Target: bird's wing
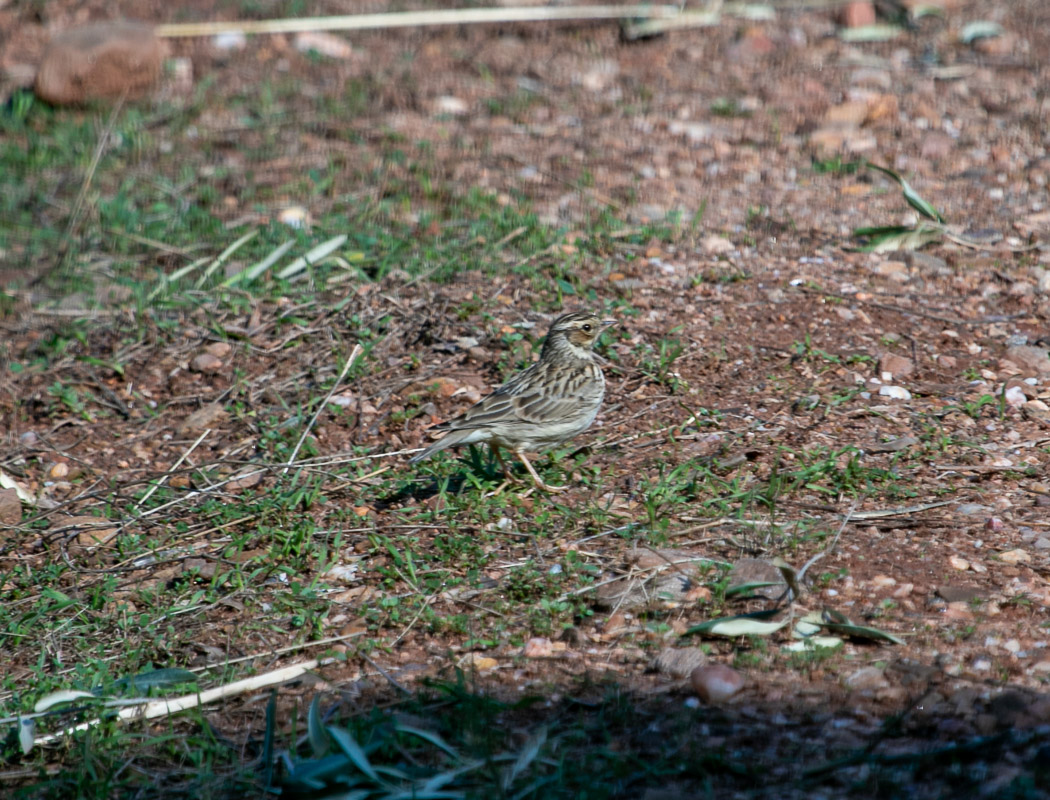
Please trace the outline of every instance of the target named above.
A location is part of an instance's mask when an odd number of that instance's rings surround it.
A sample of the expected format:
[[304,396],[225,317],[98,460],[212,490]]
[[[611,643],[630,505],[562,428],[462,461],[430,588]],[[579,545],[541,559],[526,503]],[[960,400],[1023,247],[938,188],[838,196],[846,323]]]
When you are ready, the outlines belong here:
[[531,391],[516,396],[513,400],[515,414],[520,420],[531,423],[543,423],[556,424],[579,416],[580,408],[584,398],[575,394],[552,394],[539,391]]
[[470,408],[458,417],[439,427],[449,430],[476,429],[511,422],[518,422],[526,424],[555,424],[572,419],[579,415],[579,408],[588,401],[582,381],[576,380],[553,390],[549,382],[536,370],[530,369],[518,375]]
[[508,387],[503,386],[468,409],[460,415],[444,424],[438,429],[456,430],[471,429],[488,427],[510,421],[521,421],[517,406],[521,396],[508,391]]
[[435,427],[434,429],[452,431],[487,427],[513,417],[513,398],[520,389],[531,368],[520,373],[456,417]]

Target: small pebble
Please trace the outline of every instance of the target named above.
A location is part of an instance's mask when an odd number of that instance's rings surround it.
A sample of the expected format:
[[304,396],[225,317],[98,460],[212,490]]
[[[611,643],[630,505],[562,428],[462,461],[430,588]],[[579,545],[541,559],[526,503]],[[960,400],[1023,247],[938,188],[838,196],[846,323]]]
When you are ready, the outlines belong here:
[[744,678],[739,672],[723,664],[711,664],[695,668],[689,677],[694,690],[703,701],[710,704],[718,704],[727,700],[740,691],[744,685]]

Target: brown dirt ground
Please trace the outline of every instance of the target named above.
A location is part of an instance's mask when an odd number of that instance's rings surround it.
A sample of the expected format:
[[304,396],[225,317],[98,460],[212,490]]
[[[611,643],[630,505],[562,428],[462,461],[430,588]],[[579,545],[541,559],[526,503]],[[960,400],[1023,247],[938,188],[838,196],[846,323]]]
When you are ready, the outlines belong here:
[[[986,781],[954,789],[990,797],[1046,754],[1050,669],[1049,417],[1035,404],[986,408],[976,419],[960,409],[984,395],[999,397],[1012,378],[1037,377],[1021,387],[1028,400],[1049,400],[1048,379],[1004,358],[1012,342],[1050,338],[1046,251],[1025,249],[1048,230],[1047,54],[1050,50],[1050,4],[1031,0],[1009,4],[964,1],[891,44],[850,45],[840,41],[830,12],[782,11],[777,24],[735,23],[632,43],[621,42],[613,25],[516,25],[356,35],[348,61],[312,63],[281,37],[251,40],[244,51],[219,56],[205,40],[173,42],[174,55],[192,58],[194,75],[217,80],[199,120],[212,134],[231,130],[226,166],[245,166],[222,95],[243,92],[263,74],[287,72],[302,82],[301,124],[280,129],[281,159],[251,165],[255,180],[282,185],[292,173],[335,160],[347,170],[332,193],[382,191],[352,182],[376,162],[381,131],[400,134],[410,158],[426,159],[443,182],[529,196],[545,221],[583,230],[593,210],[610,206],[634,224],[682,210],[685,223],[706,202],[702,223],[670,244],[612,245],[605,261],[574,266],[598,298],[622,298],[641,313],[625,321],[605,410],[583,442],[593,446],[587,467],[602,470],[604,495],[580,485],[561,503],[607,503],[622,522],[644,518],[636,488],[642,477],[695,456],[746,451],[758,477],[769,477],[780,449],[861,448],[863,466],[893,470],[909,496],[872,495],[853,510],[865,512],[950,500],[952,505],[847,524],[838,548],[812,570],[849,575],[801,599],[805,609],[829,605],[906,638],[903,647],[850,643],[843,656],[807,669],[756,666],[743,693],[689,733],[772,766],[766,790],[797,774],[797,766],[870,744],[889,715],[903,715],[886,753],[991,736],[973,758],[986,767]],[[297,310],[308,324],[276,334],[277,307],[265,306],[239,317],[187,319],[178,344],[160,336],[127,346],[124,312],[99,319],[83,350],[107,358],[117,351],[136,387],[164,413],[53,419],[41,401],[56,376],[81,381],[104,403],[123,406],[125,382],[70,360],[47,372],[5,376],[0,411],[9,462],[20,457],[26,484],[39,489],[56,461],[71,465],[81,481],[50,490],[75,513],[91,505],[83,486],[110,486],[124,494],[172,465],[195,437],[178,426],[204,403],[228,401],[232,388],[262,411],[290,407],[333,374],[332,346],[385,319],[384,339],[371,358],[386,368],[352,386],[359,412],[354,427],[322,414],[315,441],[325,456],[362,445],[376,452],[420,445],[428,419],[391,424],[411,388],[399,374],[413,353],[428,365],[414,381],[439,377],[484,391],[496,382],[501,326],[548,319],[531,310],[555,304],[510,271],[497,283],[470,272],[442,287],[393,275],[381,285],[355,287],[339,315],[317,306]],[[683,685],[644,670],[653,642],[627,619],[620,635],[601,610],[551,659],[521,660],[509,645],[494,650],[506,667],[478,678],[493,693],[540,686],[572,695],[584,674],[625,687],[659,716],[689,697]],[[811,169],[816,140],[837,108],[848,115],[851,102],[863,104],[862,123],[844,133],[845,143],[898,170],[962,230],[1002,234],[986,251],[946,242],[913,254],[864,255],[844,248],[855,225],[893,223],[908,215],[896,187],[871,173],[827,176]],[[113,4],[51,2],[0,8],[5,67],[33,62],[46,30],[113,14],[174,21],[170,4],[131,0]],[[782,555],[798,567],[824,546],[813,540],[787,554],[776,543],[733,522],[688,534],[707,518],[676,510],[673,545],[714,559]],[[237,641],[238,604],[230,602],[200,621],[199,652],[170,653],[173,662],[196,666],[235,645],[237,655],[279,648],[285,641]],[[410,630],[384,658],[400,680],[447,670],[463,644]],[[316,98],[342,96],[348,81],[366,79],[374,88],[352,144],[327,127]],[[685,386],[674,394],[636,369],[637,348],[673,332],[688,346],[674,366]],[[781,519],[837,531],[850,500],[802,491],[780,506]],[[249,419],[230,417],[200,458],[239,468],[261,433]],[[217,329],[254,329],[251,349],[233,351],[214,375],[186,368]],[[591,532],[569,529],[538,543],[508,539],[503,560],[552,559]],[[3,323],[13,358],[31,352],[52,322],[29,314]],[[889,352],[910,360],[915,371],[895,381],[912,393],[907,401],[878,396],[879,360]],[[370,531],[396,535],[402,502],[363,509],[363,526],[345,541],[365,547]],[[963,23],[987,17],[1002,22],[1008,42],[976,48],[956,41]],[[911,796],[947,796],[955,778],[930,761]],[[326,681],[379,693],[373,669],[331,666]],[[40,565],[64,555],[44,536],[2,556]],[[586,545],[609,575],[621,566],[627,542],[609,537]],[[230,733],[260,724],[258,710],[231,708],[215,715],[215,724]],[[698,407],[722,412],[717,426],[666,433]],[[329,635],[353,630],[361,595],[344,597]],[[688,602],[666,614],[678,633],[705,618]],[[202,0],[179,12],[179,19],[221,17],[227,6]],[[902,435],[918,438],[904,460],[871,446]],[[482,291],[492,323],[452,311]],[[840,775],[807,796],[845,795],[858,774]],[[882,678],[856,689],[848,679],[866,665],[888,666]],[[462,397],[435,397],[435,419],[464,407]],[[312,14],[376,10],[352,3],[319,3]],[[465,335],[478,338],[481,348],[470,353],[437,346]],[[326,493],[343,510],[357,504],[352,485]],[[162,578],[152,569],[126,573],[122,589]],[[730,97],[747,115],[717,116],[710,109]],[[800,357],[793,343],[808,340],[810,347],[843,358]],[[445,95],[463,100],[466,114],[439,113]],[[945,601],[958,587],[976,592],[981,602]],[[733,660],[733,645],[714,642],[712,660]],[[872,392],[828,405],[860,383]],[[937,78],[931,55],[959,72]],[[696,787],[675,785],[663,797],[689,797]],[[28,430],[39,436],[33,449],[17,444]],[[548,501],[530,497],[523,513]]]

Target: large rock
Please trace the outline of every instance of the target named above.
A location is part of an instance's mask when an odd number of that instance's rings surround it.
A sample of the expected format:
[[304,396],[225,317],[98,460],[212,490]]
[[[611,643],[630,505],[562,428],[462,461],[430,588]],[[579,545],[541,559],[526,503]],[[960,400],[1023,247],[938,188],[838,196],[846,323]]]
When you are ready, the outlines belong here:
[[0,525],[7,526],[16,526],[20,524],[22,520],[22,512],[21,501],[15,488],[0,490]]
[[1008,348],[1004,357],[1019,367],[1025,375],[1035,377],[1050,374],[1050,357],[1047,350],[1040,347],[1024,345],[1019,345]]
[[40,97],[53,104],[78,104],[93,100],[139,96],[158,79],[167,49],[165,44],[155,36],[152,26],[131,22],[115,21],[92,24],[60,33],[53,38],[45,53],[36,77],[35,90]]

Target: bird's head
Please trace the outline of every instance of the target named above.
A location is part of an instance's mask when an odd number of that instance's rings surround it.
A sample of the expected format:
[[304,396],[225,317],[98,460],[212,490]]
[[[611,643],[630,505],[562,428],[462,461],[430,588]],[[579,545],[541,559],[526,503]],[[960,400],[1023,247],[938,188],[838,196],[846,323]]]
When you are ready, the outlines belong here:
[[579,311],[566,314],[555,320],[550,329],[547,340],[551,340],[563,337],[572,345],[583,350],[590,350],[599,335],[608,327],[616,323],[616,320],[608,319],[604,320],[594,313],[589,311]]

